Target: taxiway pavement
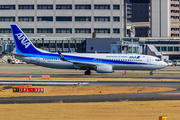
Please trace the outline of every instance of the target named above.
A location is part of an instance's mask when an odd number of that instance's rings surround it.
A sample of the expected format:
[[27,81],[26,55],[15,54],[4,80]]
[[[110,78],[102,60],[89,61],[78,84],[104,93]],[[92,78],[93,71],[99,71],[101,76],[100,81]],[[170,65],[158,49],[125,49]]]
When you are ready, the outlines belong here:
[[[163,74],[157,75],[159,74],[149,75],[137,75],[139,74],[135,75],[125,75],[119,74],[121,75],[114,74],[114,75],[110,73],[109,74],[93,75],[76,74],[67,73],[69,74],[50,74],[50,76],[52,79],[55,78],[133,78],[131,79],[136,78],[145,78],[150,79],[148,78],[157,79],[180,79],[180,73],[179,75],[177,74]],[[29,73],[29,74],[0,74],[0,77],[24,77],[28,79],[29,75],[31,75],[32,78],[36,77],[40,77],[45,74],[33,74]]]
[[[162,100],[180,100],[180,81],[84,81],[82,82],[87,82],[89,83],[88,86],[135,86],[139,85],[142,87],[167,87],[174,88],[178,89],[175,91],[163,92],[143,93],[139,93],[123,94],[116,94],[100,95],[102,94],[96,95],[89,95],[63,96],[57,96],[39,97],[35,96],[23,97],[14,97],[4,98],[0,98],[0,104],[4,104],[23,103],[52,103],[61,101],[65,103],[78,102],[96,102],[115,101],[120,101],[124,100],[129,101],[143,101]],[[73,82],[71,81],[62,81],[65,82]],[[43,86],[43,81],[42,84]]]
[[[90,83],[87,85],[90,86],[135,86],[139,84],[140,86],[145,87],[167,87],[174,88],[178,89],[175,91],[165,92],[143,93],[123,94],[93,95],[87,95],[67,96],[37,97],[33,96],[25,97],[0,98],[0,104],[4,104],[23,103],[49,103],[62,101],[63,102],[93,102],[114,101],[119,101],[123,100],[134,101],[157,100],[180,100],[180,81],[175,81],[172,79],[180,79],[180,68],[179,66],[175,67],[167,67],[156,72],[154,72],[154,75],[150,76],[148,71],[127,71],[127,75],[122,75],[123,71],[114,71],[118,74],[101,74],[83,75],[83,71],[68,70],[60,69],[44,68],[46,67],[37,66],[29,64],[21,65],[1,64],[0,75],[0,77],[28,77],[32,72],[38,74],[31,74],[33,78],[34,77],[41,77],[42,74],[47,73],[47,74],[52,73],[51,78],[55,77],[64,78],[110,78],[108,79],[115,78],[139,78],[139,79],[143,78],[164,79],[171,79],[171,81],[145,81],[147,80],[141,81],[96,81],[94,82],[85,80],[84,82]],[[50,82],[54,84],[55,86],[55,81],[51,80]],[[34,86],[35,85],[36,81],[27,81],[30,82],[34,82]],[[41,84],[44,85],[43,81],[40,81]],[[8,81],[1,80],[1,82],[6,82]],[[19,72],[17,73],[15,75],[15,72]],[[8,73],[8,72],[12,72],[13,73]],[[94,71],[91,73],[95,73]],[[128,75],[129,73],[132,75]],[[13,82],[17,82],[19,81],[15,81]],[[62,81],[60,82],[64,82],[66,81]],[[73,81],[69,81],[67,82],[71,82]],[[21,73],[23,72],[24,74]]]

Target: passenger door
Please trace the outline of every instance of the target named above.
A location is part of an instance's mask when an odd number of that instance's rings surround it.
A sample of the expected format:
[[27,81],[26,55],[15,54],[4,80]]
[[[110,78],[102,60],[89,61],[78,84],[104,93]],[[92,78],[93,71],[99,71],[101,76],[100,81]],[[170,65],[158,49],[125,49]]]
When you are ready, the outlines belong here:
[[149,57],[147,57],[147,64],[151,64],[151,58]]
[[36,63],[40,63],[40,56],[38,56],[40,55],[36,56]]

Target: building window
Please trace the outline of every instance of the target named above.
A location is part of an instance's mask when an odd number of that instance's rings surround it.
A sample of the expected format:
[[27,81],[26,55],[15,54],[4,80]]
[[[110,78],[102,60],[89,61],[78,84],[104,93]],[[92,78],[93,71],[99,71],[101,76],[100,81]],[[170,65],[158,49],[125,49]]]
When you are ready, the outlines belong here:
[[37,5],[37,9],[48,9],[52,10],[53,9],[53,5]]
[[64,9],[71,10],[72,9],[72,5],[56,5],[56,9]]
[[127,18],[127,22],[132,22],[132,19],[131,18]]
[[18,8],[21,9],[30,9],[34,10],[34,5],[18,5]]
[[113,21],[119,22],[120,21],[120,17],[113,17]]
[[173,47],[168,47],[168,51],[173,51]]
[[70,28],[56,28],[56,33],[72,33],[72,29]]
[[106,9],[110,10],[110,5],[94,5],[94,9]]
[[34,21],[34,17],[18,17],[18,21],[27,21],[25,22],[30,21]]
[[132,18],[131,14],[129,14],[128,13],[127,18]]
[[86,28],[88,29],[80,28],[76,28],[75,31],[75,33],[91,33],[91,29]]
[[56,21],[72,21],[72,17],[70,16],[62,16],[60,17],[56,17]]
[[25,33],[34,33],[34,29],[32,28],[22,28],[22,31]]
[[0,10],[15,10],[15,5],[0,5]]
[[120,33],[120,29],[116,28],[117,29],[113,29],[113,33],[115,33],[119,34]]
[[94,21],[110,21],[110,17],[94,17]]
[[15,22],[15,17],[0,17],[0,21],[4,21],[3,22],[7,21],[7,22],[11,21]]
[[37,21],[53,21],[53,17],[37,17]]
[[110,29],[107,28],[107,29],[96,28],[94,29],[95,33],[110,33]]
[[1,28],[0,31],[0,33],[11,33],[11,29],[7,28]]
[[75,5],[75,9],[89,9],[90,10],[91,9],[91,5]]
[[174,51],[179,51],[179,47],[174,47]]
[[113,5],[113,9],[116,10],[120,10],[120,5]]
[[[131,10],[127,10],[127,14],[132,14],[132,11]],[[136,14],[136,11],[135,12]]]
[[171,32],[173,30],[175,30],[175,28],[171,28]]
[[160,47],[156,47],[156,48],[160,53]]
[[161,47],[161,51],[167,51],[167,47]]
[[75,17],[75,21],[91,21],[91,17]]
[[53,33],[53,29],[51,28],[37,28],[37,33]]

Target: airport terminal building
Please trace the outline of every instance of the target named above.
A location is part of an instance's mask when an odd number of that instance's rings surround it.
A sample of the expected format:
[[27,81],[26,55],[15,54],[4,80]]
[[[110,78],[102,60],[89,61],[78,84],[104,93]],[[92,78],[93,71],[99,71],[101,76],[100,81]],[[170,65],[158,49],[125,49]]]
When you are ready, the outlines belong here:
[[31,37],[58,37],[81,38],[88,38],[92,37],[92,32],[96,32],[97,37],[119,38],[123,36],[123,8],[124,4],[123,0],[27,0],[2,0],[0,6],[0,36],[11,36],[10,24],[18,24],[27,35]]
[[[108,53],[112,52],[113,46],[122,46],[118,43],[125,43],[121,40],[126,39],[132,40],[128,34],[131,33],[133,28],[131,23],[132,19],[132,14],[136,15],[132,11],[132,6],[131,2],[134,0],[52,0],[13,0],[1,0],[0,7],[0,54],[12,51],[14,48],[14,43],[11,32],[10,24],[18,24],[19,26],[30,39],[35,46],[41,49],[46,50],[52,52],[57,52],[58,49],[62,52],[68,52],[68,47],[74,52],[84,53],[87,52],[95,52],[95,51]],[[150,16],[150,28],[151,32],[148,34],[152,37],[148,38],[132,38],[133,39],[138,39],[134,45],[130,42],[125,42],[128,44],[123,44],[124,48],[128,48],[126,50],[132,49],[132,51],[126,53],[133,53],[132,46],[136,46],[139,54],[150,54],[158,57],[159,53],[157,52],[162,52],[162,55],[169,56],[165,59],[180,59],[180,53],[179,38],[171,38],[171,29],[170,25],[171,21],[171,16],[170,12],[171,8],[169,0],[139,0],[139,1],[148,3],[151,11]],[[92,39],[94,31],[96,33],[95,40]],[[127,51],[118,51],[115,53],[124,53]],[[139,28],[140,31],[146,32]],[[5,45],[8,43],[13,45]],[[150,46],[153,45],[154,47]],[[97,48],[96,50],[95,45]]]

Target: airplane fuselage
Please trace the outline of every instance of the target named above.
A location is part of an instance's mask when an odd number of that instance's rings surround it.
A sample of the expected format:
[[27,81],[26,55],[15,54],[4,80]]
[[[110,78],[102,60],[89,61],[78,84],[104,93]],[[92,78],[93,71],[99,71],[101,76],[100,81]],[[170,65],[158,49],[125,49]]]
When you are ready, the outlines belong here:
[[[160,61],[160,59],[156,57],[147,55],[131,54],[102,54],[96,53],[98,54],[90,53],[64,53],[63,55],[65,56],[67,60],[74,62],[88,63],[93,64],[91,63],[98,65],[103,65],[109,64],[107,65],[112,65],[114,71],[115,70],[155,70],[160,69],[166,66],[166,63],[162,61]],[[55,68],[62,69],[80,69],[85,70],[88,68],[86,67],[80,67],[70,62],[62,61],[57,53],[48,53],[40,55],[32,54],[28,54],[28,56],[26,57],[21,57],[17,56],[17,58],[29,63],[40,65],[42,66]],[[96,69],[93,67],[89,67],[89,69],[94,70]]]

